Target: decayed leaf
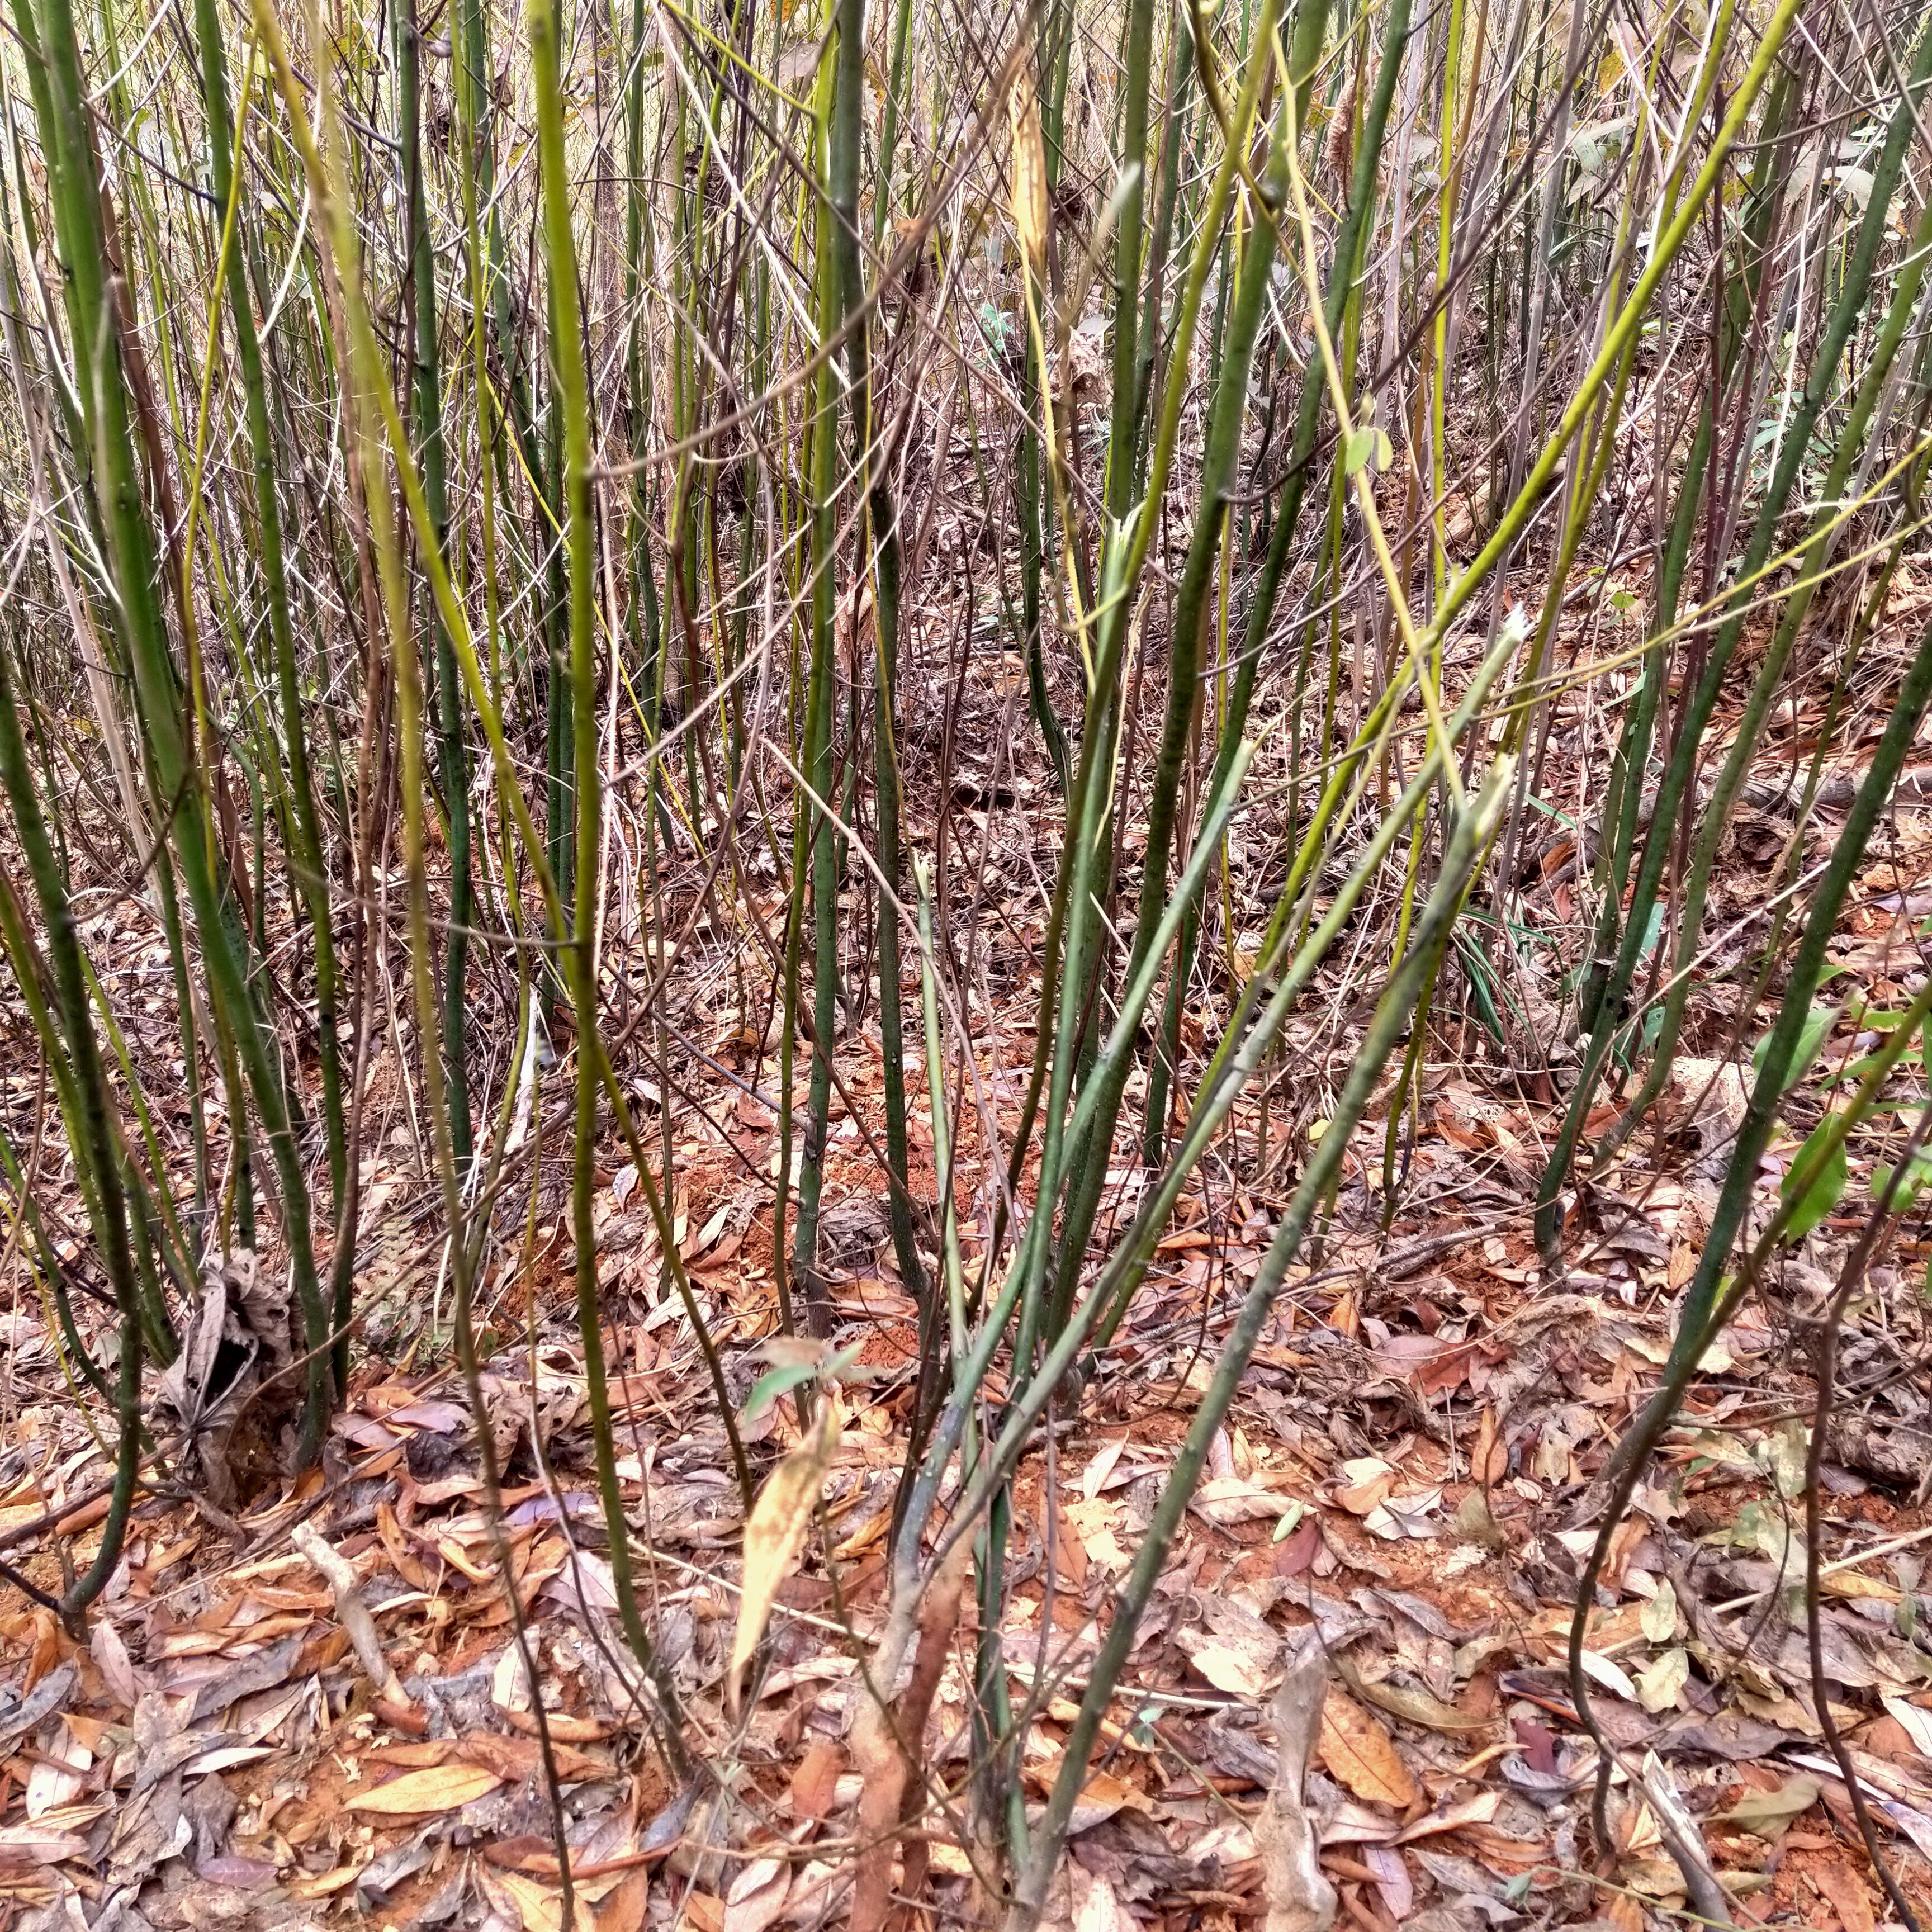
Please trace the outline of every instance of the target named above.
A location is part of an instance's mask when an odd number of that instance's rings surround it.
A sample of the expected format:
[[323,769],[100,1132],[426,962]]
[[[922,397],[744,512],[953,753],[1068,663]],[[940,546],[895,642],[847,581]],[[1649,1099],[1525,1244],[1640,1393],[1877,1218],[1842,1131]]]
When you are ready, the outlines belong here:
[[342,1801],[349,1809],[392,1815],[437,1812],[457,1808],[494,1790],[503,1781],[496,1772],[464,1763],[451,1763],[407,1772],[370,1790],[350,1792]]
[[801,1548],[838,1440],[840,1422],[836,1399],[827,1396],[818,1427],[808,1441],[782,1459],[768,1477],[745,1527],[742,1582],[736,1634],[726,1678],[727,1700],[734,1712],[738,1707],[742,1671],[762,1637],[777,1591]]
[[1318,1751],[1327,1772],[1360,1798],[1406,1811],[1423,1802],[1415,1779],[1400,1757],[1388,1729],[1338,1687],[1330,1686],[1323,1705]]

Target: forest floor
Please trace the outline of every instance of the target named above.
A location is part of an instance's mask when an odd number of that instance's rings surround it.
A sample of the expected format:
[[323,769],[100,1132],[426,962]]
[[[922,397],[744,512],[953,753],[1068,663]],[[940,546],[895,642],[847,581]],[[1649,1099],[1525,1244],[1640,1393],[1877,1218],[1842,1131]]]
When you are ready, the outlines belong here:
[[[1330,1660],[1310,1796],[1344,1923],[1362,1931],[1606,1922],[1633,1931],[1685,1904],[1654,1817],[1616,1782],[1597,1858],[1588,1823],[1597,1754],[1572,1708],[1564,1662],[1580,1565],[1600,1522],[1610,1445],[1653,1387],[1700,1250],[1756,1014],[1717,961],[1660,1126],[1580,1180],[1562,1268],[1545,1270],[1529,1231],[1530,1204],[1563,1098],[1561,1062],[1488,1042],[1448,1011],[1430,1037],[1396,1213],[1382,1225],[1384,1120],[1364,1133],[1319,1250],[1293,1271],[1136,1646],[1049,1917],[1080,1932],[1220,1928],[1267,1908],[1253,1821],[1278,1773],[1271,1706],[1297,1630],[1312,1625]],[[556,1928],[562,1911],[531,1697],[482,1508],[478,1444],[451,1358],[435,1196],[424,1179],[393,1033],[373,1084],[352,1396],[318,1465],[294,1479],[150,1465],[124,1559],[82,1635],[8,1592],[0,1610],[0,1924]],[[607,1350],[648,1611],[711,1775],[675,1790],[636,1717],[590,1464],[581,1354],[569,1298],[567,1069],[546,1076],[518,1191],[478,1290],[488,1424],[569,1822],[580,1922],[602,1931],[812,1932],[843,1917],[858,1784],[853,1634],[874,1628],[909,1400],[914,1305],[892,1267],[868,1144],[878,1128],[881,1064],[865,1016],[841,1036],[826,1263],[838,1338],[874,1372],[848,1392],[818,1534],[788,1586],[742,1712],[726,1705],[742,1511],[704,1362],[615,1138],[599,1175]],[[1586,1661],[1603,1732],[1624,1752],[1654,1754],[1700,1823],[1740,1919],[1867,1932],[1889,1918],[1815,1708],[1803,1590],[1805,1449],[1817,1394],[1808,1312],[1864,1221],[1870,1147],[1856,1142],[1842,1210],[1795,1250],[1704,1364],[1676,1428],[1616,1539]],[[1004,1628],[1029,1799],[1042,1798],[1122,1572],[1348,1048],[1348,1015],[1319,1011],[1266,1095],[1245,1103],[1162,1244],[1156,1278],[1018,1484]],[[1849,1306],[1819,1496],[1828,1704],[1886,1848],[1912,1897],[1932,1905],[1932,1661],[1922,1638],[1932,1549],[1925,1246],[1894,1239]],[[741,1401],[775,1329],[773,1057],[721,940],[680,1006],[669,1138],[677,1240]],[[1005,1128],[1024,1088],[1057,806],[1039,772],[1005,768],[1031,742],[1014,661],[974,661],[977,726],[944,754],[977,1077]],[[40,1308],[14,1270],[0,1418],[0,1544],[44,1588],[57,1588],[105,1510],[108,1462]],[[1830,989],[1842,1010],[1810,1092],[1796,1096],[1762,1178],[1768,1201],[1871,1014],[1907,1003],[1932,908],[1932,807],[1895,812],[1854,895]],[[962,1838],[970,1612],[934,1709],[928,1921],[998,1919],[979,1849]],[[1815,721],[1801,702],[1726,851],[1720,924],[1791,834],[1777,795]],[[122,962],[130,1051],[165,1055],[173,1031],[160,943],[133,914]],[[1566,933],[1576,958],[1587,881],[1551,838],[1520,902],[1529,943]],[[0,1084],[20,1144],[32,1142],[40,1081],[24,1052]],[[979,1228],[980,1136],[962,1108],[958,1202]],[[1922,593],[1904,586],[1869,675],[1882,681]],[[789,1399],[747,1423],[758,1454],[796,1439]],[[378,1687],[352,1639],[370,1617],[393,1683]],[[1556,991],[1526,972],[1517,988],[1532,1034]],[[914,1122],[914,1184],[933,1187],[929,1118]],[[1141,1174],[1122,1146],[1112,1180],[1129,1205]],[[232,1299],[269,1293],[238,1259]]]

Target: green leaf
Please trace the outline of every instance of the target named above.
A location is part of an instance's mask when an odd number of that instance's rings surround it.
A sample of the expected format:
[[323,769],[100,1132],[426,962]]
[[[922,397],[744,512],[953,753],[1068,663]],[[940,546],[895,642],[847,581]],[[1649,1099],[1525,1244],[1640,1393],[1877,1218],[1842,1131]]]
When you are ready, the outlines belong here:
[[1345,452],[1345,471],[1352,478],[1372,461],[1377,472],[1387,470],[1393,460],[1393,446],[1385,431],[1372,425],[1364,425],[1353,430],[1348,440]]
[[754,1420],[781,1396],[813,1378],[816,1368],[812,1364],[789,1364],[769,1370],[755,1382],[746,1399],[742,1412],[742,1420],[748,1423]]
[[[1795,1052],[1784,1080],[1783,1090],[1787,1090],[1808,1072],[1826,1038],[1839,1018],[1840,1007],[1812,1007],[1804,1023]],[[1762,1077],[1773,1036],[1768,1034],[1753,1049],[1754,1074]]]
[[[1909,1210],[1922,1190],[1932,1183],[1932,1151],[1922,1150],[1910,1160],[1892,1198],[1892,1210],[1901,1214]],[[1892,1186],[1894,1169],[1889,1163],[1875,1163],[1870,1174],[1870,1192],[1874,1200],[1883,1200]]]
[[1816,1150],[1835,1132],[1838,1123],[1834,1117],[1828,1115],[1807,1138],[1780,1187],[1780,1203],[1792,1208],[1783,1238],[1795,1244],[1820,1225],[1837,1206],[1845,1190],[1848,1178],[1848,1162],[1844,1141],[1840,1139],[1800,1197],[1794,1195],[1794,1186],[1811,1166]]

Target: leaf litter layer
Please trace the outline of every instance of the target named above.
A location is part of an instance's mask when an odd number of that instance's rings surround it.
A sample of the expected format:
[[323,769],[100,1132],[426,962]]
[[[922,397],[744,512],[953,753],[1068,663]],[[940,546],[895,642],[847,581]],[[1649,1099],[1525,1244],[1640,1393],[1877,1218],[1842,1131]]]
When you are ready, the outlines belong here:
[[1924,1195],[1932,645],[1922,524],[1930,32],[1910,9],[1255,6],[684,9],[194,10],[137,26],[112,8],[14,0],[4,81],[7,586],[0,662],[7,1384],[0,1448],[0,1892],[17,1924],[850,1927],[1159,1928],[1917,1922],[1932,1858]]

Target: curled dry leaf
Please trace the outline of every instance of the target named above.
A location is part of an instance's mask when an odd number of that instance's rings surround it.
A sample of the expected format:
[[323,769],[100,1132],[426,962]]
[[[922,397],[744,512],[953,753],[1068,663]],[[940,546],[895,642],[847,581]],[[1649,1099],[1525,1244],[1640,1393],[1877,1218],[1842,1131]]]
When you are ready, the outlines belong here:
[[139,1697],[140,1687],[124,1642],[112,1622],[104,1616],[95,1624],[89,1648],[107,1689],[116,1702],[130,1709]]
[[1221,1528],[1256,1520],[1276,1521],[1282,1514],[1284,1497],[1260,1480],[1229,1475],[1212,1478],[1200,1484],[1190,1502],[1189,1508],[1210,1523]]
[[1375,1510],[1392,1492],[1398,1474],[1392,1466],[1378,1457],[1354,1458],[1344,1462],[1334,1490],[1334,1501],[1351,1514],[1365,1517]]
[[726,1679],[727,1699],[734,1712],[738,1708],[742,1672],[762,1637],[777,1592],[801,1548],[839,1438],[840,1418],[836,1398],[827,1398],[813,1434],[776,1466],[754,1503],[744,1532],[743,1574],[736,1629]]
[[1318,1635],[1309,1632],[1294,1640],[1274,1709],[1280,1755],[1274,1785],[1256,1827],[1268,1909],[1264,1932],[1326,1932],[1335,1918],[1338,1894],[1319,1868],[1315,1827],[1305,1806],[1305,1785],[1322,1718],[1327,1675],[1326,1654]]

